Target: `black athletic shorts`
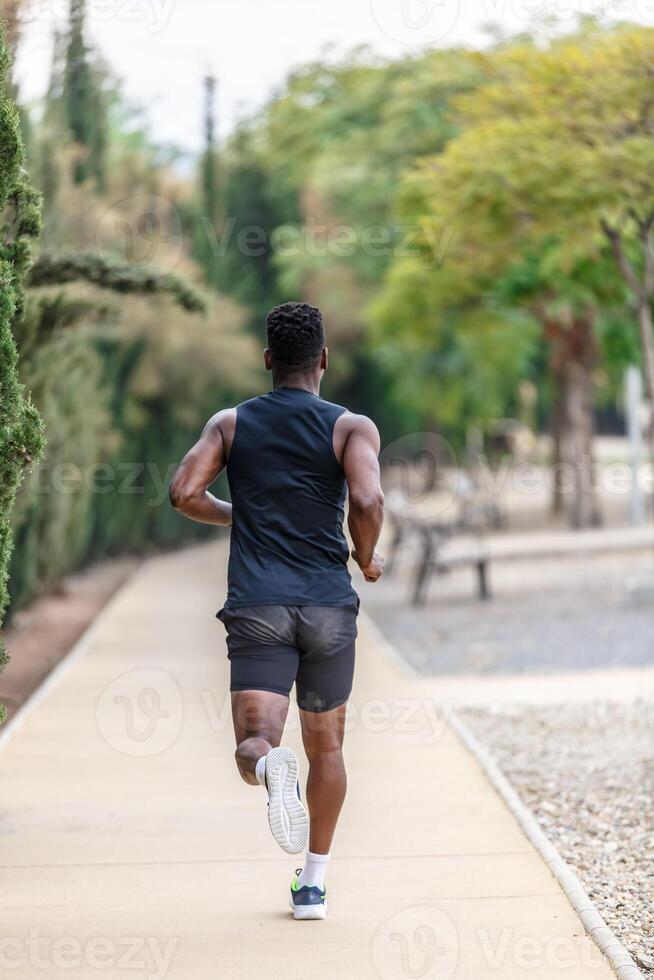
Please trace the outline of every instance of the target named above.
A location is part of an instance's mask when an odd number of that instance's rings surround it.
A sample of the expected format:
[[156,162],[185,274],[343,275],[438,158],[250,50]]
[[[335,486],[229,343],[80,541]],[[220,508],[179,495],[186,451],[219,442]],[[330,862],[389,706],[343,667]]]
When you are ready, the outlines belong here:
[[288,696],[295,681],[298,704],[301,709],[314,712],[328,711],[346,702],[352,689],[357,631],[358,605],[342,606],[309,606],[257,605],[223,609],[217,614],[227,630],[227,645],[231,668],[230,691],[263,690]]

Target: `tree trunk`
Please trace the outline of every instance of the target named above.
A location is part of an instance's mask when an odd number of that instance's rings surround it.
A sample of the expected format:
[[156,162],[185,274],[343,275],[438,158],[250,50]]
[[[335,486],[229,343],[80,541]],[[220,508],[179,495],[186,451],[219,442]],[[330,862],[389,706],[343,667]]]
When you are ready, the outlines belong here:
[[565,508],[566,495],[571,498],[569,510],[571,524],[575,528],[597,527],[601,522],[600,503],[595,482],[593,449],[594,435],[594,407],[595,403],[593,374],[597,357],[593,310],[559,321],[548,320],[545,330],[550,346],[550,364],[557,386],[552,422],[555,435],[554,463],[555,469],[553,509],[554,513],[561,513]]
[[566,404],[568,451],[566,455],[571,465],[574,489],[570,517],[573,528],[586,528],[596,526],[600,523],[600,512],[594,476],[593,441],[594,435],[594,388],[591,368],[583,361],[572,361],[567,365]]
[[564,371],[559,368],[552,371],[554,393],[553,398],[551,424],[552,446],[552,455],[551,464],[553,468],[553,474],[551,512],[553,516],[560,516],[565,510],[564,475],[563,470],[565,463],[566,404],[566,379]]
[[650,457],[654,462],[654,327],[652,317],[652,310],[650,301],[646,296],[640,298],[638,306],[638,317],[643,355],[643,371],[645,382],[645,390],[650,403],[651,414],[648,426],[648,441],[650,449]]

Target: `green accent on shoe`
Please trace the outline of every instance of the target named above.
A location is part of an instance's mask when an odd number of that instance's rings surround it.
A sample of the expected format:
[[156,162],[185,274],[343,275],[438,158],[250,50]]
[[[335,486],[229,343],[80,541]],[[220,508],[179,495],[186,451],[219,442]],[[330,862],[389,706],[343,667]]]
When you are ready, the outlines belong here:
[[[292,893],[296,893],[300,891],[299,876],[301,873],[302,869],[298,869],[296,872],[296,875],[291,884],[291,889]],[[326,889],[323,889],[321,893],[321,897],[324,902],[326,895]]]

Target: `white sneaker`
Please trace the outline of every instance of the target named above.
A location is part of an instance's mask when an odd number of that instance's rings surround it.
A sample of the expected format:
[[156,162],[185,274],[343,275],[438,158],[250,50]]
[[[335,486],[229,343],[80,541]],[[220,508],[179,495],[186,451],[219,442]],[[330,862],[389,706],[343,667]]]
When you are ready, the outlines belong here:
[[265,756],[265,785],[269,794],[268,811],[268,818],[271,831],[277,843],[285,852],[293,854],[301,852],[308,846],[309,832],[309,818],[301,801],[298,777],[299,768],[297,757],[291,749],[281,746],[272,750]]

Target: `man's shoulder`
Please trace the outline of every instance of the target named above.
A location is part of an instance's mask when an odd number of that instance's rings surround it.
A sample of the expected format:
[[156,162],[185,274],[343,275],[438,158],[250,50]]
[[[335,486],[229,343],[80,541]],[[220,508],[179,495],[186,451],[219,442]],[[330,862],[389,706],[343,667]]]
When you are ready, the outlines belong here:
[[221,428],[225,423],[229,424],[233,421],[235,421],[237,408],[235,407],[230,407],[219,410],[210,417],[207,423],[207,428],[217,429]]
[[378,454],[380,447],[380,437],[376,424],[367,416],[346,410],[337,420],[334,432],[334,445],[337,458],[341,460],[346,444],[351,445],[353,440],[362,439]]
[[230,445],[234,434],[236,423],[236,407],[231,407],[220,410],[213,415],[206,423],[203,435],[206,437],[221,438]]
[[365,415],[352,412],[345,408],[338,421],[341,427],[351,432],[355,431],[362,434],[371,433],[378,433],[377,426],[371,418]]

